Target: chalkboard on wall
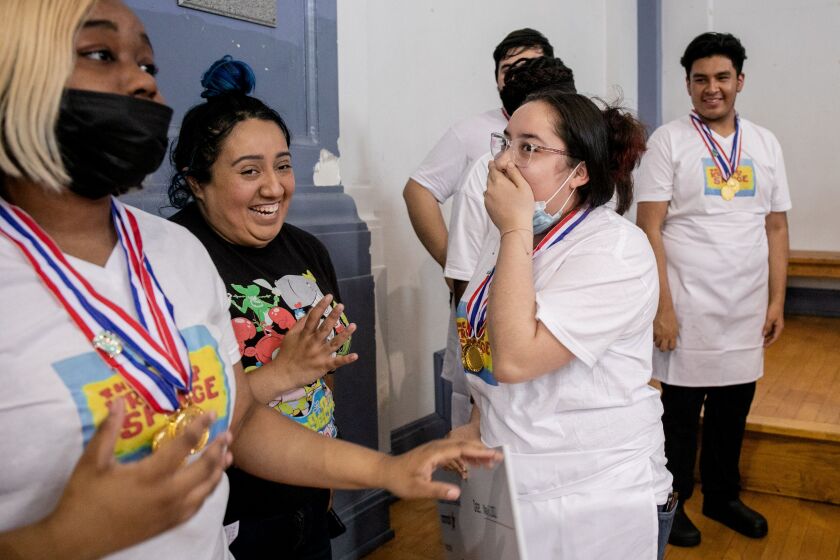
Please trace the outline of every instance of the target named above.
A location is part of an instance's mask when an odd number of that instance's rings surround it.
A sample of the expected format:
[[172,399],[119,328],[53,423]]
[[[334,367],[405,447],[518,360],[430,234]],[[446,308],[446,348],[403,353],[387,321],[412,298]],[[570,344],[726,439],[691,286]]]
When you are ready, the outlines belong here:
[[247,21],[271,27],[276,27],[277,5],[277,0],[178,0],[178,6],[195,9],[233,18]]

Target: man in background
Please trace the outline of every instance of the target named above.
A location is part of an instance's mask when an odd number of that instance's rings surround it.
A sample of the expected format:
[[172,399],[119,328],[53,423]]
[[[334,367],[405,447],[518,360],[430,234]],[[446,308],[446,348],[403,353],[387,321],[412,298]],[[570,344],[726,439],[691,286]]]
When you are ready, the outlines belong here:
[[[666,456],[681,503],[692,496],[700,410],[704,410],[700,469],[703,495],[703,514],[749,537],[762,538],[768,531],[766,519],[739,500],[740,485],[739,462],[746,420],[756,390],[756,380],[762,376],[764,348],[776,341],[782,331],[788,254],[788,231],[786,211],[792,208],[781,148],[773,133],[741,117],[735,110],[736,97],[743,90],[745,49],[732,34],[702,33],[689,44],[681,60],[686,72],[686,85],[694,111],[657,129],[651,137],[636,180],[637,224],[647,233],[658,263],[661,299],[654,323],[653,377],[661,381]],[[680,546],[697,546],[702,536],[679,503],[668,542]]]

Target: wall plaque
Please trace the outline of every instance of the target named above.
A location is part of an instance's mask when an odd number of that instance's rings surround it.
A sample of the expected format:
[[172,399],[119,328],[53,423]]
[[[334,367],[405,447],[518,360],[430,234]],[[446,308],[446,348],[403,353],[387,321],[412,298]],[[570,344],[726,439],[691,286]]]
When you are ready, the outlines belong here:
[[247,21],[271,27],[276,27],[277,0],[178,0],[178,5],[184,7],[208,12],[224,16]]

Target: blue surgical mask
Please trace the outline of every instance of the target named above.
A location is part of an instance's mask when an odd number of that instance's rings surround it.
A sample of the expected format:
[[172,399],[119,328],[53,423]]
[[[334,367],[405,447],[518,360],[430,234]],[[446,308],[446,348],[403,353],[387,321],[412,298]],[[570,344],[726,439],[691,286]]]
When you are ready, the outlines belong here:
[[567,184],[574,175],[582,162],[579,162],[554,194],[545,201],[535,201],[535,208],[532,219],[533,231],[536,234],[540,234],[546,231],[558,221],[564,209],[574,193],[572,190],[557,212],[553,215],[546,212],[546,207],[553,199]]

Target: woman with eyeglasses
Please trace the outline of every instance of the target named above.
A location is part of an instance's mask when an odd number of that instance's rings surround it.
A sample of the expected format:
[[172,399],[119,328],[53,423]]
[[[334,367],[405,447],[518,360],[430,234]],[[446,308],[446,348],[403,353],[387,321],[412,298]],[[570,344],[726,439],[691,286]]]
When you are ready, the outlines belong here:
[[[509,445],[527,551],[530,558],[662,558],[672,515],[671,477],[665,467],[662,408],[657,391],[648,385],[651,374],[652,321],[657,308],[658,288],[656,262],[643,232],[619,215],[628,209],[632,198],[632,172],[645,148],[644,127],[631,116],[616,108],[599,109],[590,99],[574,93],[542,92],[533,95],[512,115],[504,134],[494,134],[484,204],[496,228],[487,240],[476,271],[457,309],[464,370],[475,402],[471,423],[452,432],[450,438],[479,439],[489,446]],[[618,213],[607,205],[616,196]]]

